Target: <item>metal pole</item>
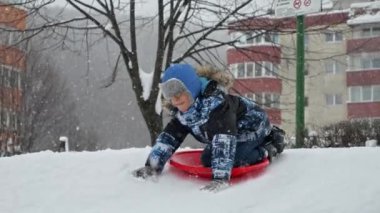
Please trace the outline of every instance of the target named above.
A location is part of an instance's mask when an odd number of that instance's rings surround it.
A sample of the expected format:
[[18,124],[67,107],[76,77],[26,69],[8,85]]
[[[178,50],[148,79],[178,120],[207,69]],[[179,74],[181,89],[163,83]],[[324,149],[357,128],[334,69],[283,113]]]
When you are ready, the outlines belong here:
[[303,147],[304,143],[304,130],[305,126],[304,121],[304,17],[304,15],[297,16],[297,51],[296,84],[296,147],[299,148]]

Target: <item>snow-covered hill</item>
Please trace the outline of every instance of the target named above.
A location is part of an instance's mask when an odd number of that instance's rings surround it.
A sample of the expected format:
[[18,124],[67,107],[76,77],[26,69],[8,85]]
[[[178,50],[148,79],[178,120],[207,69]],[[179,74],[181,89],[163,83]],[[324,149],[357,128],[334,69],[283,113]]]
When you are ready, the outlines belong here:
[[216,194],[198,190],[208,181],[194,178],[186,178],[175,172],[167,166],[163,175],[156,181],[144,181],[133,178],[129,173],[134,169],[143,165],[150,148],[133,148],[124,150],[110,150],[94,152],[66,153],[43,152],[0,159],[1,172],[0,177],[1,188],[0,199],[0,211],[8,213],[142,213],[147,212],[180,213],[200,213],[204,212],[233,213],[259,213],[320,213],[324,212],[335,213],[378,213],[380,209],[380,148],[310,149],[286,150],[280,158],[266,169],[264,173],[256,177],[247,178],[234,182],[232,187]]

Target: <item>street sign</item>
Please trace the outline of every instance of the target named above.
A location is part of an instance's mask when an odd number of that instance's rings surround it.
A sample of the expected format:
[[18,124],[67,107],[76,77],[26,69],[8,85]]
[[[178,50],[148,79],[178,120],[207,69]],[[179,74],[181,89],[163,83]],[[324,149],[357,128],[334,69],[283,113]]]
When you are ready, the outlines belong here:
[[312,13],[320,12],[321,10],[322,0],[276,0],[275,3],[275,16],[280,17],[291,17]]

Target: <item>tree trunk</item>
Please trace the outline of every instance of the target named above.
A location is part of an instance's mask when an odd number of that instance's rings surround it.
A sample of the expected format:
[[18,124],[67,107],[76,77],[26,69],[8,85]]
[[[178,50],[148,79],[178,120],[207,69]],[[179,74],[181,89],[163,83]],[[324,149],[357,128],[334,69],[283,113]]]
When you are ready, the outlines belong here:
[[144,102],[144,107],[142,108],[142,112],[145,122],[147,125],[149,132],[151,140],[151,145],[153,146],[155,143],[156,139],[161,132],[163,128],[162,115],[158,115],[155,110],[155,106],[154,104],[150,104],[146,102]]

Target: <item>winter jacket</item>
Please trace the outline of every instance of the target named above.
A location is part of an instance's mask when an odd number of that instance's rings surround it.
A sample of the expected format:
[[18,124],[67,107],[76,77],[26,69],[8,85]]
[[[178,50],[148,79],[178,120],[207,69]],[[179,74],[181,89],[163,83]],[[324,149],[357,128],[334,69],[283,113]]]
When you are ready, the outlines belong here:
[[[213,157],[211,164],[213,179],[229,179],[234,161],[237,143],[258,142],[257,140],[261,140],[270,133],[271,127],[265,111],[254,102],[244,97],[230,95],[225,93],[222,89],[218,88],[218,82],[201,77],[202,85],[202,91],[187,112],[181,112],[177,110],[172,110],[173,117],[158,137],[148,157],[146,164],[159,172],[163,170],[165,164],[182,143],[188,134],[193,135],[199,142],[212,145],[212,151]],[[259,141],[260,144],[264,141]]]

